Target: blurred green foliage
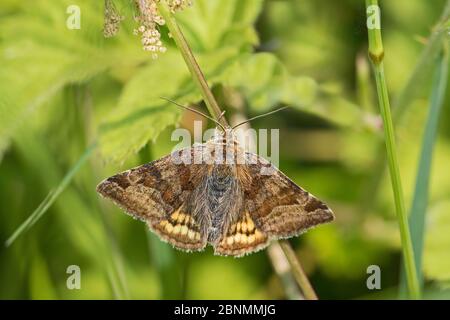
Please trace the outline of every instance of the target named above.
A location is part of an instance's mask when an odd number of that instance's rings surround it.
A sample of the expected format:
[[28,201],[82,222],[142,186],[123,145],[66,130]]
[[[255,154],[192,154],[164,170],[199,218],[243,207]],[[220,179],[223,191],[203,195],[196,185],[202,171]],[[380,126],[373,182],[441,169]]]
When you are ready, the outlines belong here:
[[[186,113],[160,99],[163,95],[184,104],[200,102],[200,96],[171,38],[163,37],[169,50],[155,61],[142,49],[139,38],[133,35],[133,11],[129,0],[115,0],[116,5],[126,18],[118,35],[111,39],[103,39],[103,2],[94,0],[39,0],[33,1],[3,0],[0,6],[0,240],[5,241],[61,181],[94,141],[99,147],[43,218],[7,248],[0,247],[0,298],[59,299],[158,298],[227,299],[285,298],[285,292],[264,251],[239,259],[216,257],[209,248],[203,253],[188,254],[176,251],[150,233],[142,223],[134,220],[109,203],[100,200],[95,192],[95,185],[106,176],[167,154],[176,143],[170,141],[171,130],[177,125],[192,128],[193,114]],[[177,14],[177,18],[205,74],[228,117],[243,110],[249,117],[287,103],[293,109],[253,122],[254,128],[280,128],[281,140],[280,168],[293,180],[329,203],[336,213],[336,223],[319,227],[292,241],[320,298],[394,298],[400,270],[399,238],[389,180],[383,167],[378,113],[366,57],[365,1],[297,0],[195,0],[193,7]],[[448,291],[443,290],[450,281],[450,244],[446,230],[450,227],[450,175],[447,169],[450,158],[450,110],[447,96],[434,153],[424,255],[426,297],[450,298]],[[400,95],[425,46],[424,41],[439,18],[446,1],[442,0],[381,1],[388,84],[394,98]],[[399,141],[401,170],[407,204],[412,202],[422,134],[426,120],[433,62],[430,57],[430,65],[421,76],[422,85],[413,95],[396,127]],[[382,290],[375,293],[366,289],[366,268],[372,264],[380,265],[382,272]],[[82,290],[68,290],[66,268],[73,264],[80,265],[82,273]],[[81,30],[66,29],[66,8],[70,3],[81,7]]]

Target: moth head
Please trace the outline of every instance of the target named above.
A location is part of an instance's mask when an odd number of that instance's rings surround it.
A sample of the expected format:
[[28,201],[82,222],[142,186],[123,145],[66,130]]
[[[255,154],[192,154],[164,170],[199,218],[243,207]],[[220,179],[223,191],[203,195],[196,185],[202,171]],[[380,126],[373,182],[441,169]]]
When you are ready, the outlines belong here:
[[216,142],[231,141],[236,140],[236,137],[234,129],[228,126],[224,127],[217,126],[215,129],[213,138]]

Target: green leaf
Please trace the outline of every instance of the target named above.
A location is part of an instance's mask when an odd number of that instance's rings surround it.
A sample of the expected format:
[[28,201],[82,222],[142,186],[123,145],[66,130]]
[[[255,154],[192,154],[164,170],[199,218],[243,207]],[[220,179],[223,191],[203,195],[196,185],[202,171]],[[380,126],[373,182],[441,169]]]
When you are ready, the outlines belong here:
[[426,236],[424,251],[423,264],[425,276],[430,279],[445,282],[450,281],[450,234],[448,231],[450,227],[450,200],[445,200],[433,206],[427,213]]
[[[67,84],[84,82],[101,73],[111,68],[118,67],[131,62],[124,58],[124,54],[128,54],[131,60],[137,63],[142,60],[141,56],[129,50],[123,41],[120,46],[111,42],[106,43],[101,33],[102,23],[102,3],[85,0],[75,2],[66,0],[56,3],[45,1],[35,1],[22,6],[21,12],[11,17],[4,18],[0,23],[1,37],[3,41],[0,47],[0,98],[0,154],[8,146],[9,140],[21,123]],[[81,30],[69,30],[66,26],[66,9],[69,4],[79,4],[82,13]]]
[[[144,67],[125,85],[118,104],[106,118],[100,128],[99,142],[101,152],[105,159],[117,162],[123,161],[130,156],[136,153],[150,140],[155,139],[164,128],[177,122],[181,113],[180,109],[161,99],[161,97],[176,98],[178,102],[185,103],[193,98],[193,85],[189,84],[189,73],[181,57],[177,52],[171,51],[161,56],[158,60]],[[179,92],[179,88],[184,87],[183,92]],[[190,94],[191,99],[187,98]]]
[[341,97],[335,94],[329,93],[324,89],[312,78],[300,76],[294,76],[289,73],[284,66],[273,54],[267,53],[258,53],[260,54],[245,55],[231,67],[227,71],[223,78],[224,84],[239,88],[248,100],[250,107],[256,112],[261,113],[280,103],[291,106],[301,111],[310,113],[316,115],[336,124],[346,126],[364,124],[364,114],[356,105]]
[[[201,100],[201,95],[192,81],[188,70],[180,54],[174,49],[161,56],[155,61],[144,67],[125,85],[118,104],[104,120],[99,133],[100,150],[103,156],[107,161],[122,162],[145,146],[150,140],[154,141],[165,128],[178,122],[182,111],[179,107],[174,106],[160,97],[172,98],[181,104],[195,103]],[[238,52],[232,48],[224,48],[211,53],[199,54],[198,59],[210,83],[219,83],[224,72],[240,57]]]
[[263,0],[248,0],[244,1],[240,0],[196,0],[192,7],[176,15],[177,20],[178,20],[187,39],[193,50],[200,52],[211,51],[218,48],[229,46],[239,47],[244,46],[248,48],[251,45],[256,45],[258,41],[257,35],[253,25],[262,8]]

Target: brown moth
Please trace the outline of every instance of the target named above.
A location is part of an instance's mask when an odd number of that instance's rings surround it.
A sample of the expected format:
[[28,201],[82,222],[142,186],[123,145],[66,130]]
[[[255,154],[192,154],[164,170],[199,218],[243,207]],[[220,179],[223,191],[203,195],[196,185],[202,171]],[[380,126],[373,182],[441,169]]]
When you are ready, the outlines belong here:
[[213,138],[204,144],[195,144],[191,147],[177,151],[160,159],[113,176],[98,184],[97,190],[101,195],[111,200],[134,217],[146,222],[151,230],[163,240],[182,250],[189,251],[202,251],[209,242],[214,248],[215,254],[239,257],[266,248],[271,240],[296,236],[316,225],[332,221],[335,217],[326,204],[298,186],[269,162],[256,154],[244,151],[239,145],[231,127],[216,130]]

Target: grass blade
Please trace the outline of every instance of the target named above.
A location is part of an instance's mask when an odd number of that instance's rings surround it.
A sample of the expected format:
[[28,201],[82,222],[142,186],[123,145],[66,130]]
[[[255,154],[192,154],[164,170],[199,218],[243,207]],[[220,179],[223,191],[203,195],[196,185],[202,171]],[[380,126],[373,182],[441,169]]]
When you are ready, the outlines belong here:
[[419,60],[416,65],[404,88],[401,91],[394,103],[394,122],[398,123],[401,119],[407,107],[416,95],[415,93],[419,87],[423,85],[423,75],[430,66],[432,62],[438,57],[442,44],[448,38],[448,27],[447,25],[450,18],[450,0],[448,0],[442,14],[434,29],[434,31],[429,38],[425,47],[420,56]]
[[95,144],[88,148],[75,165],[65,176],[61,182],[56,189],[50,192],[43,201],[37,208],[16,230],[5,242],[5,246],[8,247],[22,234],[33,226],[43,215],[55,201],[58,197],[65,189],[69,184],[74,176],[78,171],[81,168],[91,155],[93,150],[95,149]]
[[[414,194],[413,201],[409,218],[411,234],[416,265],[418,267],[417,274],[420,286],[423,287],[423,275],[421,270],[424,241],[424,234],[425,216],[428,203],[431,166],[434,146],[438,129],[439,120],[445,96],[447,83],[448,69],[448,54],[447,50],[443,50],[436,64],[436,69],[433,81],[427,120],[423,138]],[[405,290],[405,281],[404,274],[402,274],[401,295]]]

